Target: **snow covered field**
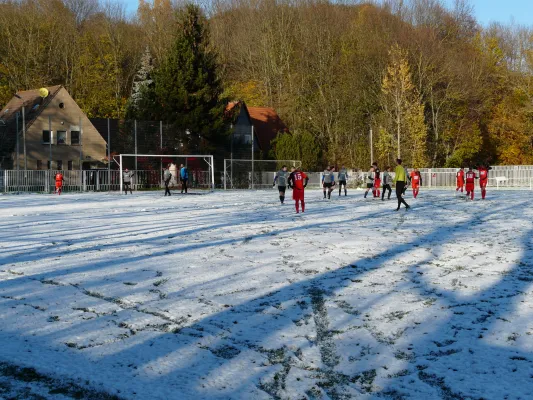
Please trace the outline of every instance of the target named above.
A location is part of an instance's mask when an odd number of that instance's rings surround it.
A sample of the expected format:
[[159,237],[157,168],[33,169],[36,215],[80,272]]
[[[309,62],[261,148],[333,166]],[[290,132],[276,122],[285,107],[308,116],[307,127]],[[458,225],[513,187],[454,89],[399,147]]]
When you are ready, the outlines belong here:
[[422,192],[418,200],[406,197],[414,209],[395,212],[396,203],[362,199],[362,191],[350,191],[349,196],[323,201],[319,190],[307,191],[307,213],[296,217],[292,200],[280,207],[276,191],[222,192],[166,198],[160,192],[121,196],[117,194],[0,195],[0,398],[39,399],[278,399],[527,399],[533,391],[533,200],[529,191],[489,191],[487,201],[466,202],[445,191]]

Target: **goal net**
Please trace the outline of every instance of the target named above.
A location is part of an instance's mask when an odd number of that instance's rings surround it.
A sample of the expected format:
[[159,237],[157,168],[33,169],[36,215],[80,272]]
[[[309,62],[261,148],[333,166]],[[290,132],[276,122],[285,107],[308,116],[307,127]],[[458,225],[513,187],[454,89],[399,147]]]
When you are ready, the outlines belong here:
[[225,190],[234,189],[265,189],[271,187],[276,173],[284,166],[287,166],[289,172],[292,167],[301,167],[301,161],[297,160],[256,160],[234,159],[224,159],[224,172],[223,181]]
[[120,192],[122,193],[124,189],[124,173],[127,169],[131,174],[131,189],[136,190],[156,190],[164,187],[163,172],[167,167],[172,175],[169,187],[176,189],[181,188],[180,181],[180,170],[182,166],[187,167],[188,177],[187,188],[206,190],[214,190],[215,183],[214,178],[214,160],[212,155],[158,155],[136,154],[121,154],[113,157],[115,162],[119,168],[119,174]]

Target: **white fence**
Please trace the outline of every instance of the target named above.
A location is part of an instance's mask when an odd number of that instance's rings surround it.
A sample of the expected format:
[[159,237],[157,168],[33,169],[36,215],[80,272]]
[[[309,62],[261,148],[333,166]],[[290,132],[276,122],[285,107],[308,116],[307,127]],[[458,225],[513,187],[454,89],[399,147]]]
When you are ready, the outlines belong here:
[[[495,166],[489,173],[489,177],[488,186],[500,188],[525,188],[533,190],[533,166]],[[419,169],[422,177],[422,186],[428,188],[456,188],[456,175],[459,168],[438,168],[430,169]],[[272,171],[256,171],[254,174],[254,189],[266,189],[271,187],[276,172]],[[353,171],[348,171],[349,178],[346,186],[353,188],[366,186],[364,185],[368,171]],[[309,187],[321,187],[322,172],[305,172],[309,178]],[[244,173],[244,185],[233,187],[234,188],[240,188],[251,189],[251,170]],[[391,176],[395,177],[393,171]],[[228,188],[232,188],[228,183]],[[221,178],[224,179],[224,173]]]
[[[66,192],[107,191],[120,191],[120,172],[115,170],[68,170],[64,171],[46,170],[2,170],[0,174],[0,192],[34,192],[53,193],[55,189],[55,175],[59,172],[63,173],[64,180],[62,190]],[[133,171],[132,190],[148,190],[163,188],[161,172],[157,170],[140,170]],[[211,189],[211,176],[209,171],[192,170],[188,172],[190,177],[188,185],[191,188]]]
[[[0,192],[34,192],[53,193],[55,188],[55,174],[59,171],[51,170],[0,170]],[[120,172],[116,170],[109,171],[105,170],[69,170],[61,171],[64,177],[63,192],[104,191],[120,191]],[[533,166],[495,166],[489,173],[489,186],[500,188],[520,188],[533,189]],[[433,169],[420,169],[422,177],[422,186],[429,188],[450,188],[456,186],[456,173],[459,169],[451,168],[437,168]],[[160,170],[137,170],[132,180],[132,190],[150,190],[162,188],[162,179]],[[211,177],[209,171],[195,170],[189,170],[190,179],[188,186],[192,188],[211,189]],[[254,171],[254,189],[271,189],[275,174],[275,171]],[[348,187],[362,187],[367,172],[363,171],[349,172]],[[320,187],[322,172],[307,172],[309,179],[309,187]],[[222,180],[228,175],[221,171],[220,176]],[[244,185],[243,188],[250,188],[250,185]]]

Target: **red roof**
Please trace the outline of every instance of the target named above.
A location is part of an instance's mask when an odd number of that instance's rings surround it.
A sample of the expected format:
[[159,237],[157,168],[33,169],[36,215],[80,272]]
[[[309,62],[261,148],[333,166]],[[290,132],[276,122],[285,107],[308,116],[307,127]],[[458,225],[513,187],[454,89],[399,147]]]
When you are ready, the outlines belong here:
[[252,125],[254,126],[254,132],[260,147],[266,154],[270,149],[272,140],[276,137],[279,132],[289,132],[287,127],[280,118],[275,109],[267,107],[247,107],[244,102],[236,101],[232,101],[226,106],[225,113],[228,114],[237,106],[244,105],[250,117]]
[[259,107],[248,107],[248,112],[252,120],[254,127],[254,131],[259,142],[260,147],[265,152],[269,152],[271,145],[271,141],[276,137],[279,132],[288,132],[288,129],[273,108]]

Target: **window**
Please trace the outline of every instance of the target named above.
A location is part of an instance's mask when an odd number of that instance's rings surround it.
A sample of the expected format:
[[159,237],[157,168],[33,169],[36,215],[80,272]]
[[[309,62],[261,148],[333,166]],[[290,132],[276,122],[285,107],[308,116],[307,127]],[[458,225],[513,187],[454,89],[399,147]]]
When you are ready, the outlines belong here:
[[42,169],[42,162],[41,160],[37,160],[37,168],[38,170]]
[[252,143],[252,139],[251,135],[244,135],[244,143],[246,144],[250,144]]
[[57,163],[57,170],[62,170],[63,168],[62,160],[58,160]]
[[58,145],[62,145],[67,144],[66,142],[67,136],[67,132],[65,131],[58,131],[57,134],[57,143]]
[[42,135],[42,140],[43,144],[50,144],[51,136],[51,131],[47,130],[43,130]]
[[74,161],[70,160],[68,162],[68,170],[72,170],[73,168],[73,162]]
[[79,145],[80,143],[80,132],[78,131],[71,131],[71,145]]

